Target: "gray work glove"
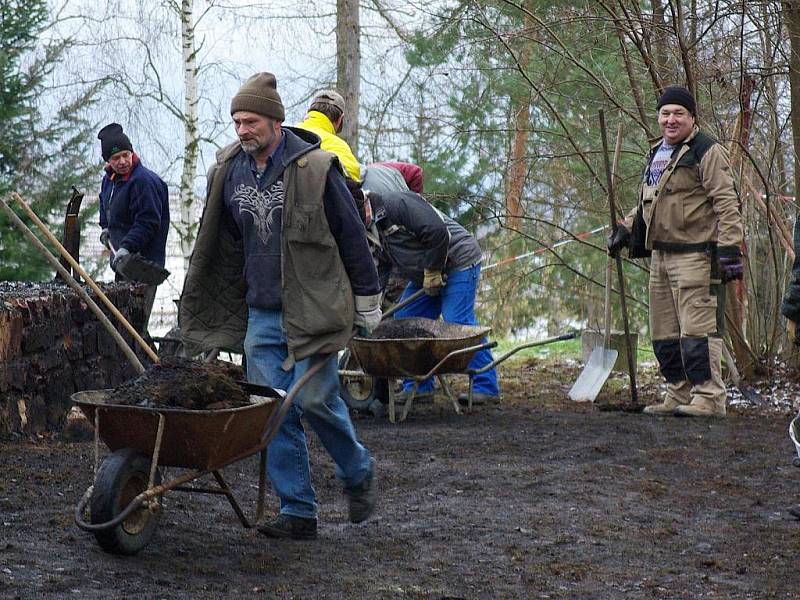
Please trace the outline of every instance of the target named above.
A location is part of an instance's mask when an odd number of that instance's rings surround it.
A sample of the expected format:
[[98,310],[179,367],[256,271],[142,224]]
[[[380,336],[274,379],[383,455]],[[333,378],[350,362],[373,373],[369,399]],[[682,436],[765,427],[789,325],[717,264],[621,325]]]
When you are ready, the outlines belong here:
[[607,237],[607,241],[608,255],[615,258],[619,255],[620,250],[624,247],[629,247],[631,234],[629,230],[622,224],[618,224],[613,233]]
[[116,267],[121,258],[127,255],[130,254],[129,250],[121,246],[113,256],[111,260],[111,267],[116,273]]
[[378,325],[382,319],[381,302],[381,298],[382,294],[379,293],[371,296],[355,296],[355,315],[354,324],[359,330],[359,334],[369,335]]
[[107,248],[109,248],[109,232],[107,228],[103,228],[101,233],[100,236],[100,240],[101,244]]

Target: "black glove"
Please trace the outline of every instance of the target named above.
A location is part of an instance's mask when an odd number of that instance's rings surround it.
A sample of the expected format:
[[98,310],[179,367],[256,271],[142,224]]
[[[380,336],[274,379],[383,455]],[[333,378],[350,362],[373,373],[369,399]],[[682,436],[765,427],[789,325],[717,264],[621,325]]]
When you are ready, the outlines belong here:
[[718,256],[720,267],[720,272],[721,280],[723,284],[733,280],[742,279],[744,270],[743,257],[740,250],[736,247],[727,246],[718,248]]
[[100,240],[101,244],[107,248],[109,247],[109,233],[107,228],[103,228],[101,233],[100,236]]
[[612,234],[608,236],[607,241],[608,254],[612,257],[618,257],[620,250],[624,247],[629,247],[630,239],[631,237],[630,232],[623,224],[618,224],[616,228]]

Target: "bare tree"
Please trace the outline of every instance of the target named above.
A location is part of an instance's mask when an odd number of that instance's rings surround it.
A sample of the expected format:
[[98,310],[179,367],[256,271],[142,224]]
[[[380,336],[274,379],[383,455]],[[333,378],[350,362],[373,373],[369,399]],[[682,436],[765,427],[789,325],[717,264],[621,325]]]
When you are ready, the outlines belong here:
[[341,135],[349,144],[355,155],[358,151],[358,121],[360,94],[360,41],[359,0],[337,0],[336,23],[336,46],[337,86],[345,101],[345,119]]

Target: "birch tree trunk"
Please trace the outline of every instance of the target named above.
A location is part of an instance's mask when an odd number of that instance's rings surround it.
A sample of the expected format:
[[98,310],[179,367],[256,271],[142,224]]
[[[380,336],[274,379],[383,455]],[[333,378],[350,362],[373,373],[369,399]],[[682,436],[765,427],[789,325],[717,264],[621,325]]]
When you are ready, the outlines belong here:
[[343,129],[339,135],[349,143],[354,155],[358,155],[358,115],[360,96],[360,38],[359,5],[358,0],[337,0],[336,42],[337,46],[337,89],[345,99],[345,115]]
[[177,228],[180,238],[181,253],[184,261],[184,266],[188,269],[189,257],[193,246],[197,224],[194,214],[195,202],[194,186],[197,168],[199,140],[198,125],[198,99],[197,76],[198,72],[195,39],[195,26],[193,14],[194,0],[181,0],[180,17],[185,96],[184,97],[184,157],[179,190],[180,222]]

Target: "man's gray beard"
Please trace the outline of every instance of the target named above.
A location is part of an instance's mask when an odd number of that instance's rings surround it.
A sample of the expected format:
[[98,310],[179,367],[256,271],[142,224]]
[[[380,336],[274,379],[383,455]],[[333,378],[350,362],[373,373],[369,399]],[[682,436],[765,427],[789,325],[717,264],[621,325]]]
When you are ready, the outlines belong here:
[[255,142],[251,142],[245,143],[240,140],[240,145],[243,151],[251,156],[255,156],[264,151],[265,147]]

